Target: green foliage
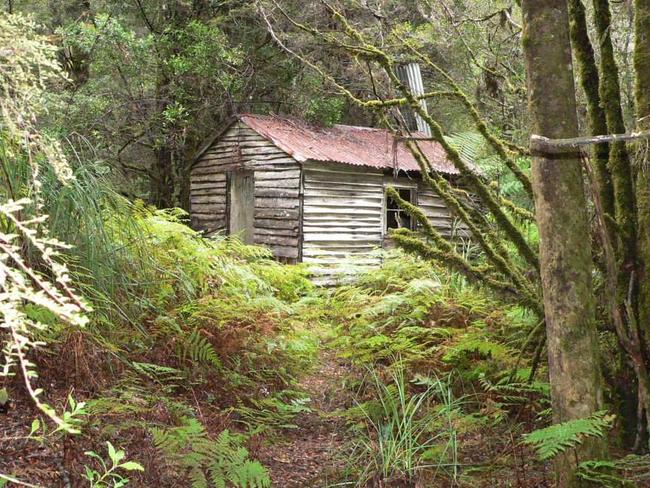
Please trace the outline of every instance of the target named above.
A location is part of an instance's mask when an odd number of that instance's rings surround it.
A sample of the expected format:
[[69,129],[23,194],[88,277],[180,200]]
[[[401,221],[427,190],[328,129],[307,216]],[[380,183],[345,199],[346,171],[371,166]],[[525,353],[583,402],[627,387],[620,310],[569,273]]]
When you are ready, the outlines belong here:
[[43,168],[52,171],[60,185],[67,185],[72,179],[71,169],[59,143],[44,132],[36,123],[48,85],[66,79],[56,57],[56,50],[38,30],[33,22],[20,15],[1,15],[0,20],[0,45],[5,46],[0,53],[0,167],[4,182],[0,189],[0,308],[1,324],[0,344],[3,355],[0,376],[13,376],[19,371],[28,394],[38,409],[57,425],[56,432],[78,433],[76,418],[83,414],[84,402],[77,403],[70,397],[70,410],[60,413],[42,400],[43,390],[33,385],[38,374],[29,353],[45,345],[42,338],[55,321],[79,328],[88,323],[87,313],[90,309],[77,291],[61,256],[70,246],[50,235],[45,224],[47,220],[43,198]]
[[85,471],[84,475],[89,484],[89,488],[120,488],[128,484],[129,480],[117,471],[144,471],[144,469],[139,463],[132,461],[124,461],[126,455],[123,450],[116,450],[110,442],[107,442],[108,454],[111,465],[109,465],[104,461],[103,457],[92,451],[85,451],[86,455],[96,460],[101,467],[101,471],[95,470],[88,466],[85,466]]
[[543,460],[551,458],[560,453],[580,445],[586,437],[603,437],[611,426],[614,417],[610,415],[605,411],[600,411],[589,417],[585,418],[572,420],[534,431],[525,436],[524,442],[533,446],[536,450],[540,459]]
[[459,400],[453,398],[450,387],[445,381],[435,378],[422,380],[425,389],[419,393],[409,394],[405,372],[401,367],[392,373],[388,384],[384,383],[374,370],[369,371],[369,386],[375,399],[360,403],[346,413],[354,423],[355,443],[351,465],[364,467],[359,469],[357,486],[363,486],[370,480],[377,480],[383,483],[407,482],[412,483],[424,478],[426,472],[449,470],[454,479],[457,474],[457,435],[453,421],[458,415]]
[[576,473],[578,478],[593,485],[608,488],[621,488],[643,486],[650,480],[650,456],[629,455],[622,458],[613,460],[593,460],[581,462]]
[[151,429],[155,445],[168,462],[173,464],[186,471],[193,488],[201,488],[205,487],[224,488],[231,486],[238,488],[265,488],[270,486],[270,479],[266,470],[259,462],[250,459],[248,452],[243,446],[243,437],[232,433],[227,430],[222,431],[216,439],[211,439],[197,420],[186,418],[181,426],[168,429]]
[[199,330],[195,329],[189,335],[182,343],[183,349],[181,355],[190,359],[194,362],[206,364],[219,368],[221,366],[221,362],[216,351],[210,342],[203,336]]
[[[516,177],[505,168],[502,160],[491,148],[480,132],[471,131],[452,133],[446,139],[460,154],[464,161],[470,162],[478,166],[487,178],[497,186],[499,194],[505,198],[513,201],[528,210],[532,210],[532,203],[530,198],[523,189]],[[530,168],[530,158],[520,157],[515,160],[520,169],[528,172]]]
[[186,378],[182,371],[175,368],[157,364],[134,361],[130,363],[133,369],[139,374],[153,382],[163,386],[170,391],[174,389],[184,382]]
[[495,307],[491,297],[481,290],[470,286],[456,276],[437,269],[413,257],[398,253],[387,256],[382,267],[361,277],[357,283],[334,291],[332,312],[339,324],[340,337],[335,341],[342,355],[358,363],[372,363],[400,356],[403,362],[454,366],[466,379],[477,380],[482,373],[511,365],[516,354],[507,342],[511,340],[510,334],[520,334],[520,329],[527,330],[531,325],[526,316],[517,316],[512,309],[500,305]]
[[308,267],[303,265],[293,265],[295,266],[282,265],[276,261],[272,260],[262,260],[252,264],[252,268],[256,275],[271,287],[273,295],[283,302],[289,303],[293,303],[314,291],[314,284],[308,279],[309,273]]
[[343,114],[343,110],[346,104],[344,98],[328,95],[324,97],[315,97],[309,101],[307,109],[305,113],[305,118],[311,121],[320,123],[327,127],[329,127],[341,121]]
[[292,421],[296,416],[302,413],[312,412],[309,406],[310,399],[301,392],[289,390],[284,390],[259,400],[254,398],[250,400],[251,406],[240,405],[235,410],[240,418],[239,422],[247,426],[248,430],[254,433],[259,433],[269,429],[274,430],[298,428]]

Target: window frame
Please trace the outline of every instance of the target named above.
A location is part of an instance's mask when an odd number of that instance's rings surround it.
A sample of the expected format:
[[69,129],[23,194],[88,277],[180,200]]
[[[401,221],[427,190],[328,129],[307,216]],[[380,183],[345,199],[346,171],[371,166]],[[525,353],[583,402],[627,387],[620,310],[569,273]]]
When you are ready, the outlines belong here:
[[[390,197],[387,195],[385,194],[383,213],[382,212],[383,229],[384,235],[387,236],[390,229],[400,228],[398,227],[388,227],[389,221],[388,216],[390,211],[399,214],[403,214],[407,213],[401,208],[393,209],[389,208]],[[410,192],[409,203],[418,206],[418,194],[417,187],[407,185],[391,184],[391,186],[400,193],[405,190]],[[408,216],[409,220],[409,230],[417,230],[417,222],[410,216]]]

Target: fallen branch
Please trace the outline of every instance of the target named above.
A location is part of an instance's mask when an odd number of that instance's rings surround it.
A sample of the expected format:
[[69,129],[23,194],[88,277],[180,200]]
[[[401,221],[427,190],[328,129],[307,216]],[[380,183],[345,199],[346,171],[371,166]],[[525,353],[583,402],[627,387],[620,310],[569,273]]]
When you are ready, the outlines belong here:
[[583,137],[560,139],[552,139],[538,135],[532,135],[530,139],[530,149],[532,153],[553,154],[557,154],[569,152],[573,150],[579,150],[581,147],[605,143],[629,141],[650,138],[650,130],[625,134],[603,135],[588,137]]

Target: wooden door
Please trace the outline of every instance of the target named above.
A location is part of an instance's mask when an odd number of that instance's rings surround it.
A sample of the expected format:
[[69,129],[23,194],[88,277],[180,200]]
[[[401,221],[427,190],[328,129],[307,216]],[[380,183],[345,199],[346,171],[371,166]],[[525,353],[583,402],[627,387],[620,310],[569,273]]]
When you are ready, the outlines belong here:
[[239,236],[243,242],[250,244],[254,242],[254,173],[251,171],[232,171],[229,176],[229,234]]

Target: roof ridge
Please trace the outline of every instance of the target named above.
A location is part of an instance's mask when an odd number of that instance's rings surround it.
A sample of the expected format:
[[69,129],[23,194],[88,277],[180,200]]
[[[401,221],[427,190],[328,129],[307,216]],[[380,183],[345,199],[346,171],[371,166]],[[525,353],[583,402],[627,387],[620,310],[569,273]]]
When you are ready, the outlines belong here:
[[[406,146],[404,139],[387,128],[370,127],[339,124],[329,127],[311,123],[299,117],[286,115],[245,113],[234,116],[240,121],[299,162],[311,161],[335,162],[352,165],[379,168],[394,169],[395,162],[400,170],[419,172],[420,166]],[[457,174],[458,170],[449,160],[442,146],[423,134],[416,132],[410,135],[423,141],[417,143],[431,164],[431,168],[435,171],[448,174]]]

